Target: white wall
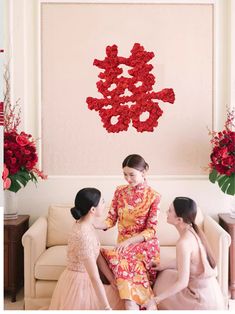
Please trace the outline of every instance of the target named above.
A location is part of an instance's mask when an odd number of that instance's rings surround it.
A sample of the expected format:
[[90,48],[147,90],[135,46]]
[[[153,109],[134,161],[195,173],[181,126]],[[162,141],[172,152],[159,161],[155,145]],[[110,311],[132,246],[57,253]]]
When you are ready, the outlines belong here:
[[[21,97],[21,102],[24,107],[23,125],[22,128],[27,132],[31,132],[36,138],[40,133],[41,124],[40,107],[41,99],[40,68],[39,5],[40,1],[36,0],[24,1],[10,0],[5,1],[10,10],[8,35],[11,39],[10,47],[12,58],[12,78],[13,100]],[[123,183],[122,177],[91,177],[93,176],[62,177],[52,176],[46,181],[39,182],[37,189],[31,182],[25,189],[18,191],[19,203],[19,212],[23,214],[27,214],[31,215],[31,222],[35,220],[39,215],[45,214],[50,203],[73,202],[75,194],[79,188],[86,186],[95,186],[101,189],[107,202],[111,200],[112,194],[116,185]],[[222,129],[225,118],[225,105],[234,103],[234,94],[231,93],[232,90],[231,77],[234,77],[234,69],[230,69],[231,60],[228,58],[234,58],[230,52],[234,47],[234,42],[231,41],[230,19],[227,18],[230,14],[229,5],[231,5],[231,1],[217,0],[219,1],[200,1],[200,3],[214,3],[215,9],[215,65],[214,82],[215,96],[214,124],[215,130]],[[162,208],[166,208],[175,196],[184,195],[193,197],[205,212],[216,218],[218,212],[224,212],[229,210],[230,202],[229,197],[223,194],[217,186],[210,183],[207,175],[203,176],[174,176],[150,177],[149,182],[162,196]],[[198,1],[180,1],[186,3]]]
[[[85,186],[94,186],[100,189],[103,193],[106,203],[109,203],[112,197],[116,185],[123,184],[124,182],[123,178],[121,176],[117,177],[53,177],[44,182],[40,182],[36,188],[34,184],[30,184],[18,192],[19,200],[19,212],[23,214],[30,214],[31,217],[30,222],[34,221],[38,216],[46,214],[49,204],[54,203],[61,203],[72,204],[74,200],[74,197],[79,189]],[[217,220],[217,213],[225,212],[229,210],[230,202],[230,197],[222,193],[216,185],[211,184],[207,178],[201,177],[197,179],[188,177],[179,178],[169,177],[153,177],[149,176],[148,183],[162,195],[161,207],[162,211],[168,209],[169,203],[177,196],[189,196],[196,200],[198,204],[202,208],[203,212],[212,216]]]

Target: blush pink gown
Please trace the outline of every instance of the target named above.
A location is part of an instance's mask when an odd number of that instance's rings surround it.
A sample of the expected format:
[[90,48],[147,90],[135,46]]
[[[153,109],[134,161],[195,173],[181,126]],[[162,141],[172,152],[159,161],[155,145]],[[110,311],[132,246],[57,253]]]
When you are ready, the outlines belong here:
[[[216,278],[216,269],[213,269],[210,265],[207,258],[205,249],[202,244],[200,239],[194,230],[190,230],[195,236],[199,246],[203,269],[200,274],[191,261],[190,270],[190,277],[188,285],[186,288],[176,294],[165,299],[159,303],[158,308],[160,310],[222,310],[226,309],[225,304],[222,293],[220,287]],[[156,280],[154,291],[156,296],[160,294],[165,291],[172,286],[177,279],[177,271],[172,269],[167,269],[161,272],[160,272]]]
[[[68,262],[66,268],[61,275],[54,291],[49,308],[49,310],[100,310],[104,309],[101,303],[98,299],[97,296],[85,267],[86,259],[92,257],[96,260],[99,254],[100,246],[94,230],[92,227],[83,225],[79,222],[76,222],[69,237],[68,244],[67,258]],[[110,285],[104,285],[107,297],[110,305],[113,310],[124,309],[124,303],[120,298],[117,290],[116,290]]]

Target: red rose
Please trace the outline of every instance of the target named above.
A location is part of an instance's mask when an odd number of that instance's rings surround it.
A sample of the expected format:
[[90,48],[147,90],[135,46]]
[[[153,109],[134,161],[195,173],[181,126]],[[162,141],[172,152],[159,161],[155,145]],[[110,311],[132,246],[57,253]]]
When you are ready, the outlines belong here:
[[16,142],[21,146],[26,146],[28,143],[28,136],[27,138],[26,134],[22,134],[22,132],[20,135],[16,136]]

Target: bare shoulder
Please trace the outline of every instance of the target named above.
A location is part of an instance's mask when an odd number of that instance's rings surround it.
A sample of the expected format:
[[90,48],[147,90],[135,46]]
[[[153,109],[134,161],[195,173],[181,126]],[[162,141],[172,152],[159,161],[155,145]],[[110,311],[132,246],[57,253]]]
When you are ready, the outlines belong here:
[[178,241],[177,240],[176,246],[177,250],[178,250],[185,251],[183,250],[191,251],[192,249],[192,245],[194,242],[194,237],[191,232],[187,231],[181,236],[180,237]]

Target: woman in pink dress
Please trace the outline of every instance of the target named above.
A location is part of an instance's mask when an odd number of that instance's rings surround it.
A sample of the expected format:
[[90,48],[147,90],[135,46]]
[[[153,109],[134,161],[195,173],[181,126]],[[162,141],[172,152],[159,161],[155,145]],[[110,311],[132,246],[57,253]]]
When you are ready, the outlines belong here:
[[157,268],[160,272],[157,277],[154,287],[155,299],[158,309],[163,310],[223,310],[225,307],[223,296],[216,278],[216,264],[209,246],[203,232],[199,229],[195,223],[195,219],[197,212],[197,207],[195,202],[189,198],[183,197],[177,197],[171,205],[168,211],[167,222],[175,226],[180,236],[176,246],[176,261],[172,261],[167,265],[161,265]]
[[146,172],[149,166],[141,156],[134,154],[125,158],[122,165],[124,176],[128,184],[117,187],[107,218],[103,223],[94,222],[96,228],[105,230],[112,227],[118,222],[118,243],[114,249],[104,249],[101,251],[115,277],[120,297],[125,303],[125,309],[130,310],[138,310],[145,304],[146,309],[156,309],[152,287],[156,277],[156,270],[152,268],[152,264],[159,264],[159,243],[157,237],[157,217],[159,209],[160,195],[148,185],[145,179]]
[[68,261],[67,266],[61,275],[54,291],[49,308],[49,310],[100,310],[123,309],[123,304],[119,297],[117,289],[114,285],[103,285],[100,279],[97,264],[100,266],[101,270],[110,282],[113,283],[113,275],[105,263],[101,255],[99,257],[100,246],[94,230],[93,224],[97,217],[101,215],[104,209],[104,201],[99,190],[92,188],[84,188],[77,193],[75,200],[75,207],[71,209],[71,213],[76,221],[73,226],[72,231],[68,240],[68,246],[67,257]]

